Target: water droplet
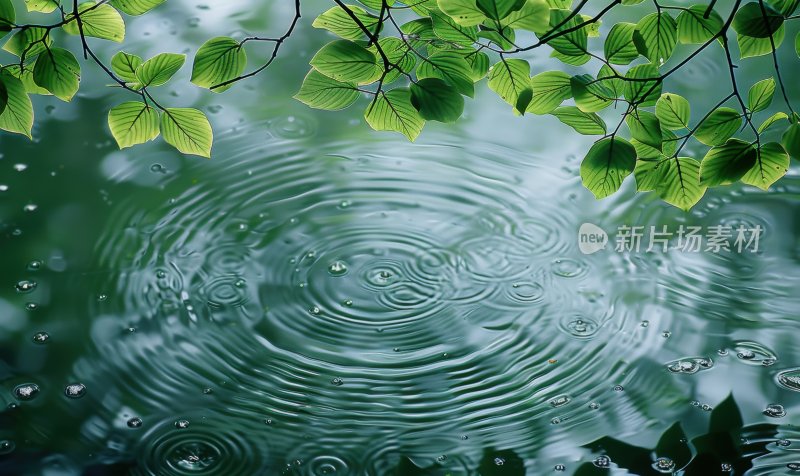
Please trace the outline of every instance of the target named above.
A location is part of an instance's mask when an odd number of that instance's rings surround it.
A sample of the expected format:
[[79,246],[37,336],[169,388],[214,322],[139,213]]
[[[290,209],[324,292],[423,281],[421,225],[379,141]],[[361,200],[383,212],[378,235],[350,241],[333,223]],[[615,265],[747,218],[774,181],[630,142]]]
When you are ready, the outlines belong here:
[[611,463],[611,459],[607,456],[603,455],[598,457],[593,460],[593,465],[599,468],[606,468],[610,467]]
[[21,172],[26,170],[27,169],[27,165],[22,163],[18,163],[13,166],[13,167],[15,171]]
[[613,390],[616,392],[622,392],[624,391],[624,387],[621,385],[617,385],[613,387]]
[[592,410],[596,410],[600,408],[600,406],[599,404],[595,402],[591,402],[588,407]]
[[792,462],[787,464],[787,468],[792,471],[800,471],[800,462]]
[[26,212],[33,212],[37,210],[38,209],[38,205],[31,203],[24,205],[23,210]]
[[721,356],[725,356],[728,355],[728,350],[726,349],[720,349],[716,352]]
[[494,457],[494,464],[497,466],[503,466],[505,463],[505,459],[500,457],[496,457],[495,459]]
[[670,372],[676,373],[693,374],[701,370],[709,369],[713,367],[713,362],[710,358],[702,357],[697,357],[693,358],[686,358],[670,362],[665,365]]
[[31,400],[37,396],[40,391],[38,385],[30,383],[31,384],[22,384],[15,387],[13,392],[15,396],[18,400],[25,401]]
[[340,386],[344,383],[342,379],[338,377],[331,379],[331,383],[335,386]]
[[29,293],[33,291],[37,287],[37,283],[35,281],[27,280],[23,280],[18,282],[15,286],[17,293]]
[[765,410],[763,412],[764,415],[775,418],[780,418],[786,416],[786,411],[783,405],[773,403],[766,406]]
[[212,394],[213,393],[213,389],[209,387],[207,387],[203,389],[202,393],[206,395]]
[[551,406],[555,407],[559,407],[568,404],[571,400],[571,398],[567,395],[561,395],[554,398],[549,402]]
[[671,331],[665,330],[664,332],[663,330],[662,334],[661,334],[663,338],[667,338],[671,337],[672,334]]
[[38,270],[42,267],[43,263],[42,261],[38,260],[32,260],[28,265],[28,270],[34,271]]
[[348,271],[348,267],[344,261],[339,260],[332,263],[328,266],[328,271],[331,276],[337,277],[344,276]]
[[130,428],[138,428],[142,427],[143,423],[142,419],[138,417],[132,417],[134,418],[130,418],[127,422],[127,426]]
[[5,192],[9,190],[9,188],[8,186],[4,184],[0,184],[0,192]]
[[310,314],[318,315],[321,313],[321,309],[317,306],[314,306],[309,309]]
[[721,471],[726,472],[731,472],[733,468],[733,466],[729,463],[722,463],[721,466]]
[[29,311],[33,311],[37,309],[38,307],[38,305],[36,303],[30,302],[26,304],[26,309]]
[[351,206],[351,202],[348,200],[343,200],[338,204],[338,208],[341,209],[345,209],[350,207]]
[[776,377],[778,384],[787,389],[800,392],[800,368],[795,368],[782,371]]
[[554,470],[558,472],[562,472],[566,470],[566,466],[562,464],[557,464],[554,466]]
[[50,336],[45,332],[38,332],[32,336],[32,341],[38,344],[43,344],[47,342],[48,341]]
[[75,383],[65,386],[65,395],[70,398],[77,399],[85,396],[86,392],[86,388],[84,384],[80,383]]
[[781,439],[776,441],[776,445],[782,447],[787,447],[791,445],[791,441],[787,439]]
[[3,455],[11,453],[15,448],[15,444],[13,441],[7,440],[0,440],[0,455]]
[[265,419],[265,424],[270,425],[274,424],[273,423],[273,420],[271,419]]
[[445,462],[447,459],[447,455],[441,455],[437,457],[437,461],[441,463],[441,462]]
[[165,174],[167,171],[165,167],[161,164],[157,163],[155,163],[151,165],[150,170],[151,172],[156,173]]
[[167,274],[164,270],[157,270],[156,272],[156,276],[158,279],[162,279],[166,278]]
[[188,420],[182,419],[178,419],[180,420],[175,421],[174,426],[178,429],[185,429],[189,427],[190,423]]
[[661,473],[671,474],[675,470],[675,465],[674,461],[669,458],[663,457],[659,457],[653,464],[653,468],[657,471]]
[[561,419],[557,417],[555,417],[551,419],[551,423],[552,425],[556,425],[561,423]]
[[99,302],[103,302],[107,300],[108,298],[109,297],[105,294],[99,294],[97,297],[97,301]]
[[645,320],[646,321],[642,321],[640,324],[641,327],[645,327],[645,328],[649,326],[649,321]]
[[353,305],[353,301],[349,299],[348,299],[343,302],[343,304],[346,306],[351,307]]
[[707,404],[703,404],[701,407],[702,410],[705,411],[709,412],[713,410],[713,408],[711,405]]

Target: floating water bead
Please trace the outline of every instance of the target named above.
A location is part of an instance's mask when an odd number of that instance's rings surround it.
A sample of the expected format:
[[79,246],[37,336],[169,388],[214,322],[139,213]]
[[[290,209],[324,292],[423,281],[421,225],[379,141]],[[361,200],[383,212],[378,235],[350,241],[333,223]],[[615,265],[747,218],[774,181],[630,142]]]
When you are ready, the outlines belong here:
[[764,415],[775,418],[780,418],[786,416],[786,411],[783,405],[777,404],[768,404],[763,412]]
[[64,392],[67,397],[75,399],[82,398],[86,394],[86,388],[84,384],[80,383],[74,383],[66,386]]
[[43,344],[47,342],[48,341],[50,336],[45,332],[38,332],[32,336],[32,341],[38,344]]
[[132,417],[134,418],[130,418],[127,422],[127,426],[134,429],[142,427],[143,423],[142,419],[138,417]]
[[29,293],[33,291],[37,287],[37,283],[35,281],[27,280],[20,280],[15,286],[17,292],[22,293]]
[[328,266],[328,271],[331,276],[338,277],[344,276],[348,271],[347,264],[343,261],[335,261]]
[[38,385],[31,383],[29,384],[23,384],[16,386],[13,392],[15,396],[18,400],[25,401],[31,400],[37,396],[40,391]]

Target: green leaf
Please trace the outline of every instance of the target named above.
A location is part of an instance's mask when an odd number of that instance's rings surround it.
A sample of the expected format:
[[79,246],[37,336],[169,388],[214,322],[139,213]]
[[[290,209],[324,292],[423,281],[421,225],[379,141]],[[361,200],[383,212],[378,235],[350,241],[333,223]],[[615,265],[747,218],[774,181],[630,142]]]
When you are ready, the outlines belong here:
[[476,3],[479,9],[489,18],[495,20],[500,20],[506,18],[511,12],[521,9],[526,0],[476,0]]
[[793,157],[800,160],[800,123],[793,123],[787,128],[782,137],[782,143],[787,152]]
[[[390,64],[395,65],[384,77],[384,84],[390,83],[400,77],[404,73],[408,74],[413,71],[416,64],[416,56],[413,50],[403,41],[399,38],[388,36],[379,39],[378,43],[381,47],[389,60]],[[375,54],[377,67],[375,72],[380,76],[384,71],[384,67],[383,60],[377,52],[377,48],[373,45],[368,49]]]
[[636,5],[641,3],[645,0],[622,0],[621,3],[623,5]]
[[659,150],[662,150],[662,135],[660,123],[656,115],[646,111],[636,110],[626,116],[626,122],[630,130],[632,138],[637,140],[642,143]]
[[365,48],[351,41],[343,40],[335,40],[322,47],[311,60],[310,64],[321,73],[338,81],[362,83],[373,78],[377,67],[375,55]]
[[510,50],[514,48],[515,32],[512,28],[503,28],[502,33],[492,28],[488,29],[481,29],[478,33],[478,37],[487,39],[499,47],[503,50]]
[[788,154],[781,144],[775,142],[771,142],[762,145],[758,152],[758,157],[756,163],[741,179],[744,183],[755,186],[765,191],[774,183],[787,173],[790,165],[790,159]]
[[616,192],[620,187],[624,179],[633,172],[636,162],[636,153],[634,147],[628,142],[623,139],[614,137],[602,139],[595,143],[591,148],[581,164],[580,173],[583,185],[592,192],[597,199],[602,199]]
[[33,106],[22,82],[7,71],[0,71],[0,79],[5,87],[7,99],[6,106],[0,115],[0,129],[10,132],[22,134],[31,139],[31,132],[33,124],[34,115]]
[[474,83],[475,82],[479,81],[488,74],[489,66],[489,58],[487,54],[476,50],[457,49],[452,51],[457,53],[462,54],[472,70],[470,76]]
[[700,177],[700,183],[708,186],[727,185],[740,179],[756,164],[758,152],[753,144],[737,139],[729,139],[724,145],[713,147],[704,158],[701,164]]
[[561,61],[566,64],[574,66],[579,66],[583,65],[591,60],[591,56],[588,54],[583,54],[575,56],[570,55],[566,55],[556,50],[553,50],[550,55],[550,57],[557,59]]
[[26,7],[29,12],[33,12],[50,13],[54,11],[59,6],[59,2],[56,0],[25,0]]
[[481,24],[486,18],[482,11],[477,6],[475,0],[438,0],[437,4],[440,10],[447,14],[457,23],[463,26],[475,26]]
[[7,33],[11,31],[15,23],[16,17],[16,13],[13,4],[11,0],[0,0],[0,38],[4,37]]
[[411,92],[405,88],[398,88],[387,92],[378,94],[365,113],[366,122],[376,131],[394,131],[402,133],[411,141],[415,140],[422,130],[425,121],[411,102]]
[[556,109],[550,113],[563,123],[571,127],[579,133],[585,135],[600,135],[606,133],[606,124],[597,114],[584,112],[574,106],[565,106]]
[[3,47],[4,50],[21,58],[30,58],[39,54],[47,49],[52,44],[52,40],[46,28],[36,27],[25,27],[12,36]]
[[604,48],[604,56],[611,64],[626,65],[630,63],[640,55],[633,41],[633,35],[637,25],[630,23],[621,22],[614,25],[611,29],[605,41]]
[[742,117],[740,113],[733,109],[725,107],[720,107],[711,113],[695,130],[694,137],[705,145],[714,146],[722,145],[731,137],[732,137],[742,124]]
[[[83,2],[78,6],[78,10],[82,27],[83,34],[86,36],[109,40],[117,42],[123,42],[125,35],[125,24],[119,12],[111,6],[106,4],[97,5],[95,1]],[[81,31],[77,18],[76,20],[73,13],[66,16],[67,23],[62,27],[65,32],[72,35],[79,35]]]
[[[346,11],[341,6],[336,6],[319,15],[311,24],[315,28],[324,29],[333,33],[342,38],[349,40],[357,40],[366,37],[365,33]],[[362,23],[368,30],[374,32],[378,24],[378,18],[368,13],[363,9],[354,5],[345,5]]]
[[548,30],[550,23],[550,9],[544,0],[527,0],[520,9],[511,13],[507,17],[500,21],[501,26],[516,29],[520,29],[539,33],[543,33]]
[[203,157],[210,158],[213,136],[213,131],[205,115],[200,110],[189,108],[166,108],[161,115],[161,132],[166,142],[185,154],[198,155]]
[[759,127],[758,130],[759,133],[762,133],[766,131],[779,121],[783,119],[788,120],[788,115],[783,112],[777,112],[764,121]]
[[[382,0],[359,0],[359,2],[366,6],[375,10],[380,10],[383,4]],[[385,3],[390,7],[394,5],[394,0],[386,0]]]
[[143,14],[160,5],[167,0],[111,0],[112,5],[121,11],[129,15],[135,16]]
[[739,46],[741,58],[753,57],[771,54],[773,50],[772,42],[776,49],[782,44],[785,36],[785,26],[782,25],[774,34],[771,42],[770,38],[758,38],[740,34],[737,34],[737,41]]
[[438,9],[434,9],[430,11],[430,17],[432,21],[433,30],[437,37],[447,42],[464,46],[470,46],[477,41],[477,35],[478,29],[474,26],[466,27],[460,25],[447,15]]
[[412,10],[416,14],[424,17],[428,15],[430,10],[437,7],[437,3],[436,0],[405,0],[403,3]]
[[145,87],[153,86],[153,87],[162,85],[169,81],[176,72],[183,66],[186,56],[183,54],[165,53],[161,53],[149,59],[143,63],[137,68],[136,73],[137,80]]
[[212,87],[236,78],[242,74],[247,62],[247,57],[243,47],[239,42],[229,37],[216,37],[205,42],[198,50],[193,63],[191,82],[198,86],[210,89],[215,92],[222,92],[232,87],[233,83],[211,89]]
[[474,97],[474,83],[472,77],[472,68],[462,55],[458,53],[449,51],[445,51],[433,54],[419,64],[416,72],[418,79],[435,78],[442,79],[457,88],[460,93],[470,97]]
[[123,103],[111,109],[108,116],[108,122],[112,135],[121,149],[153,140],[159,135],[159,115],[157,111],[143,102],[132,101]]
[[21,80],[25,89],[28,94],[49,95],[53,95],[49,91],[36,84],[32,74],[35,63],[27,64],[22,69],[19,64],[9,65],[5,69],[19,80]]
[[[623,94],[626,100],[632,103],[637,103],[641,106],[651,106],[655,105],[661,94],[662,85],[658,79],[659,75],[657,67],[652,64],[643,64],[632,67],[625,75],[626,78],[634,79],[637,81],[624,81]],[[652,78],[651,80],[643,81],[643,80]]]
[[630,141],[636,150],[638,158],[645,159],[659,159],[665,157],[670,157],[674,156],[677,149],[677,144],[678,140],[676,135],[671,131],[662,128],[661,133],[661,142],[660,147],[656,147],[644,143],[634,138],[633,137]]
[[351,83],[339,82],[312,69],[305,78],[300,89],[294,98],[313,108],[328,110],[339,110],[348,107],[358,99],[359,93],[355,83]]
[[768,38],[772,35],[783,25],[784,17],[778,12],[773,9],[770,5],[757,2],[745,3],[737,12],[732,23],[732,27],[738,34],[755,38]]
[[0,79],[0,116],[6,107],[8,102],[8,91],[6,86],[4,82]]
[[772,101],[774,95],[776,84],[774,78],[768,78],[754,84],[750,89],[748,95],[748,107],[752,114],[768,108]]
[[623,83],[622,76],[610,66],[607,64],[603,64],[600,69],[597,75],[597,81],[603,84],[608,90],[612,91],[614,98],[618,98],[623,95]]
[[571,77],[571,84],[572,94],[578,108],[585,112],[597,112],[609,106],[614,98],[614,93],[606,85],[601,82],[597,82],[593,76],[586,74]]
[[[553,32],[545,37],[539,37],[548,39],[547,44],[558,52],[568,56],[581,56],[587,54],[588,37],[588,33],[585,27],[572,30],[582,23],[582,19],[578,15],[574,16],[568,21],[562,25],[562,23],[573,13],[569,10],[553,9],[550,12],[550,26]],[[559,37],[555,33],[561,33]],[[566,30],[570,33],[563,33]]]
[[656,190],[660,183],[662,170],[661,164],[669,159],[660,156],[653,160],[651,159],[637,160],[634,171],[634,175],[636,182],[636,189],[640,192],[644,192]]
[[67,50],[60,48],[50,48],[40,55],[37,60],[33,70],[33,77],[37,85],[41,86],[63,101],[70,101],[79,88],[80,72],[80,67],[76,59],[72,53]]
[[795,40],[795,50],[799,58],[800,56],[800,32],[797,33]]
[[112,69],[119,78],[129,83],[137,83],[136,70],[141,66],[143,62],[142,58],[136,55],[130,54],[120,51],[113,56],[111,62]]
[[658,184],[656,190],[662,200],[685,211],[689,211],[702,197],[708,187],[700,184],[700,172],[701,164],[697,160],[687,157],[676,157],[664,161],[659,164]]
[[551,71],[538,74],[531,79],[531,86],[533,90],[533,97],[527,108],[527,111],[536,114],[546,114],[551,112],[561,104],[565,100],[570,98],[572,94],[571,77],[567,74],[560,71]]
[[490,70],[488,80],[488,86],[493,91],[503,100],[514,107],[518,104],[519,95],[524,91],[531,88],[530,65],[526,60],[518,59],[511,59],[497,62]]
[[778,11],[785,16],[789,16],[793,14],[800,4],[800,0],[767,0],[768,3],[773,6],[774,9]]
[[679,14],[677,20],[678,40],[684,44],[701,44],[706,42],[717,35],[721,31],[724,26],[724,21],[716,10],[712,9],[707,19],[704,15],[708,9],[708,5],[693,5]]
[[668,12],[663,11],[645,16],[637,25],[633,35],[633,41],[639,53],[646,57],[650,62],[660,66],[666,62],[671,56],[677,43],[677,23]]
[[437,121],[447,123],[452,123],[457,121],[463,113],[464,105],[464,100],[462,96],[454,87],[442,80],[437,78],[423,79],[411,84],[410,88],[412,105],[418,110],[423,119]]
[[671,130],[677,130],[687,128],[689,123],[691,109],[688,100],[679,95],[670,93],[666,93],[661,95],[656,104],[656,115],[660,122],[662,127]]

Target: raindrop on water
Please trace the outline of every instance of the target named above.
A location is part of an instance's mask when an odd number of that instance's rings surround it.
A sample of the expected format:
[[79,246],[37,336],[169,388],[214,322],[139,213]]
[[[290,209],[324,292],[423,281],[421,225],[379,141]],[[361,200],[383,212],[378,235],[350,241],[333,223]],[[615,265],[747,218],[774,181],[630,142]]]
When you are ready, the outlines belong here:
[[127,426],[130,428],[138,428],[142,427],[143,423],[142,419],[138,417],[132,417],[134,418],[130,418],[127,422]]
[[40,391],[38,385],[30,383],[32,384],[23,384],[16,386],[13,392],[15,396],[18,400],[25,401],[31,400],[37,396]]
[[791,445],[791,441],[787,439],[781,439],[776,441],[776,445],[782,447],[787,447]]
[[47,342],[48,341],[50,336],[45,332],[38,332],[32,336],[32,341],[38,344],[43,344]]
[[722,463],[721,466],[721,470],[724,472],[731,472],[733,468],[731,464],[729,463]]
[[765,410],[763,412],[764,415],[775,418],[780,418],[786,416],[786,411],[783,405],[773,403],[766,406]]
[[22,293],[29,293],[33,291],[37,287],[37,283],[35,281],[27,280],[20,280],[15,286],[17,292]]
[[11,453],[15,448],[15,445],[13,441],[7,440],[0,440],[0,455],[3,455]]
[[598,457],[593,460],[593,465],[600,468],[606,468],[610,467],[611,461],[609,457],[604,455]]
[[85,396],[86,392],[86,388],[84,384],[80,383],[74,383],[66,386],[64,392],[67,397],[75,399]]
[[38,209],[38,205],[31,203],[24,205],[23,210],[26,212],[33,212],[37,210]]
[[663,457],[659,457],[653,464],[653,468],[657,471],[661,473],[670,474],[674,471],[675,467],[674,461],[669,458]]
[[554,398],[549,402],[551,406],[555,407],[559,407],[568,404],[571,400],[571,398],[567,395],[561,395]]
[[340,260],[332,263],[328,266],[328,271],[331,276],[338,277],[343,276],[348,273],[348,268],[345,262]]
[[595,402],[591,402],[588,407],[592,410],[596,410],[600,408],[600,406],[599,404]]
[[566,466],[562,464],[558,464],[554,466],[554,470],[560,472],[562,472],[566,470]]
[[613,390],[616,392],[622,392],[624,391],[624,387],[621,385],[617,385],[613,387]]
[[787,464],[787,468],[792,471],[800,471],[800,462],[792,462]]
[[331,383],[335,386],[340,386],[344,383],[342,379],[338,377],[331,379]]
[[32,260],[28,265],[28,270],[35,271],[40,269],[43,264],[42,261],[38,260]]
[[180,429],[185,429],[189,427],[190,423],[188,420],[182,419],[178,419],[180,420],[176,420],[174,424],[175,428]]

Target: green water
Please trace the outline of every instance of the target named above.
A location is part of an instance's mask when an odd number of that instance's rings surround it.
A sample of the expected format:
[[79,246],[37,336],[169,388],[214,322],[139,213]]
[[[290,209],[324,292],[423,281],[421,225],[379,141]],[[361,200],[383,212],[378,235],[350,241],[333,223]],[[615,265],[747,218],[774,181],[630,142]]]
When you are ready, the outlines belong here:
[[[686,449],[709,460],[696,474],[794,474],[788,465],[800,461],[800,356],[797,321],[800,310],[800,182],[795,169],[768,194],[744,186],[713,190],[688,214],[632,190],[598,203],[581,187],[577,166],[590,143],[549,118],[518,118],[487,93],[468,105],[468,119],[457,126],[431,126],[413,146],[395,135],[370,132],[357,111],[318,114],[289,99],[305,73],[308,56],[327,36],[305,24],[273,71],[223,96],[202,95],[195,89],[176,85],[170,100],[180,105],[203,104],[217,130],[213,160],[183,157],[159,143],[119,152],[104,127],[102,112],[120,98],[98,86],[69,106],[46,98],[38,104],[35,140],[0,137],[0,270],[0,475],[212,474],[217,475],[462,475],[625,474],[624,466],[640,474],[661,474],[649,465]],[[281,30],[290,5],[248,11],[249,2],[242,1],[180,14],[179,6],[133,25],[146,51],[149,38],[167,38],[173,51],[232,28]],[[664,251],[616,252],[614,234],[620,226],[742,226],[763,229],[758,252]],[[700,56],[675,84],[714,104],[713,81],[725,77],[713,57]],[[578,230],[582,223],[593,223],[612,234],[608,249],[586,256],[578,250]],[[611,437],[648,449],[677,421],[689,445],[672,435],[642,462],[630,462],[635,451],[600,438]],[[770,404],[782,404],[786,416],[764,414]],[[765,64],[755,61],[748,71],[755,82]],[[316,1],[307,17],[327,5]]]

